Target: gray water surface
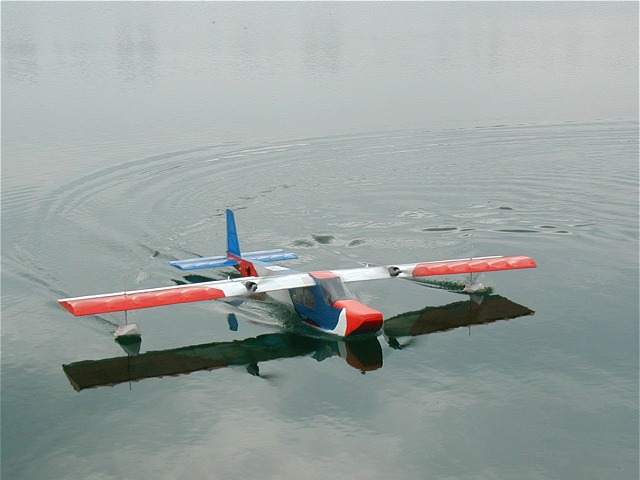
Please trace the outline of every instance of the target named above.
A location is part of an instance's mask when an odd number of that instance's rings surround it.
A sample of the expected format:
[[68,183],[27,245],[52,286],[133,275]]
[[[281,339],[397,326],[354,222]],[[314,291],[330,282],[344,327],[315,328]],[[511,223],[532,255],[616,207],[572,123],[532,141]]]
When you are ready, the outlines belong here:
[[[6,479],[311,478],[635,479],[638,473],[638,3],[24,3],[2,2],[2,475]],[[507,254],[535,257],[538,269],[480,275],[477,279],[493,288],[492,300],[479,306],[456,292],[403,281],[383,281],[349,285],[358,298],[391,318],[384,332],[356,344],[309,334],[292,313],[276,305],[250,301],[238,307],[212,301],[128,312],[144,331],[139,357],[131,358],[112,338],[123,314],[74,318],[56,304],[58,298],[226,277],[227,271],[202,271],[198,278],[173,269],[167,261],[225,252],[224,209],[234,208],[244,250],[282,247],[301,256],[287,266],[308,270]],[[106,386],[80,389],[69,369],[113,358]]]

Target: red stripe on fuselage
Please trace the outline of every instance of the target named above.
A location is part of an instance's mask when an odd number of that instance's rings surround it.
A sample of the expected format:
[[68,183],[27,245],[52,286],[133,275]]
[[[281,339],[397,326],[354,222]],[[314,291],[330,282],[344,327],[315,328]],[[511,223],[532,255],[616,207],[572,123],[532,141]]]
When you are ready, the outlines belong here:
[[318,271],[316,272],[309,272],[309,276],[310,274],[313,278],[320,279],[327,279],[336,278],[339,276],[334,273],[330,271]]

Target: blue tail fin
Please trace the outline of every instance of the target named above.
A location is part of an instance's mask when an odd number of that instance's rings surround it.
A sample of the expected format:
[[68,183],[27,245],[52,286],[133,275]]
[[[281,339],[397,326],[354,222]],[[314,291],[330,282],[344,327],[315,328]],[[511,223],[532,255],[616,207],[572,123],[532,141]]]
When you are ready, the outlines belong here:
[[276,249],[247,252],[241,254],[234,214],[231,210],[226,209],[227,235],[227,250],[226,255],[222,255],[207,257],[200,257],[191,259],[170,261],[171,265],[182,270],[190,270],[234,266],[251,267],[250,274],[257,275],[251,262],[270,262],[295,259],[299,258],[295,254],[286,252],[281,249]]
[[227,233],[227,255],[231,254],[240,258],[241,254],[237,231],[234,214],[232,210],[228,209],[226,211]]

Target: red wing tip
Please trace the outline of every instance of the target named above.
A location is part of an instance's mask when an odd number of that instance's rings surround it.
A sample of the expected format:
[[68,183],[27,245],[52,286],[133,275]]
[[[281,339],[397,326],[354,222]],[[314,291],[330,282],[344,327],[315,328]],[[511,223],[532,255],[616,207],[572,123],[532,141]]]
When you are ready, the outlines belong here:
[[515,259],[518,263],[516,264],[522,268],[537,268],[537,263],[532,258],[525,256],[521,256],[523,257],[515,257]]
[[79,316],[78,315],[75,311],[73,304],[68,301],[64,300],[58,300],[58,303],[70,313],[75,316]]
[[501,257],[483,257],[460,260],[453,260],[438,262],[429,262],[416,265],[413,270],[412,275],[417,276],[444,275],[450,275],[467,273],[512,270],[538,267],[534,260],[526,256],[503,256]]
[[162,288],[145,291],[136,291],[75,298],[62,299],[57,302],[74,316],[82,316],[162,306],[223,298],[226,296],[223,290],[207,286],[187,285],[187,286]]

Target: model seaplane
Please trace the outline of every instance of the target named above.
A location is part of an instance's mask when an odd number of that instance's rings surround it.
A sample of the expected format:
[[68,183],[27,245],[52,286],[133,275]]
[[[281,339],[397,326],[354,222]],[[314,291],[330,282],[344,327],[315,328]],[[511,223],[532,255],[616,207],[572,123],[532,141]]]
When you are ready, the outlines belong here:
[[[414,279],[423,277],[534,268],[538,265],[528,256],[498,256],[375,266],[305,272],[297,271],[272,263],[299,258],[294,254],[278,249],[241,253],[234,213],[230,210],[226,210],[227,255],[171,261],[171,265],[182,270],[191,270],[222,267],[236,267],[241,277],[156,288],[62,299],[58,302],[72,314],[78,316],[100,314],[207,300],[245,298],[257,293],[265,293],[277,300],[291,305],[306,323],[324,332],[344,337],[376,332],[383,326],[383,314],[355,299],[348,291],[345,284],[352,282],[381,279]],[[466,293],[472,293],[479,287],[475,285],[469,285]]]

